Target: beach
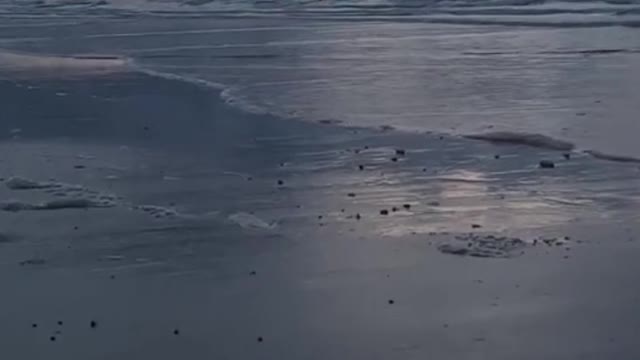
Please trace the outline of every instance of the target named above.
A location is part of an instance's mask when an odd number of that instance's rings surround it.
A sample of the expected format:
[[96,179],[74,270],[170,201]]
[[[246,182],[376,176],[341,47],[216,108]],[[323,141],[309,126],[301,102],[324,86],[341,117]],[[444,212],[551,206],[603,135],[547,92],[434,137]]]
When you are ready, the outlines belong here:
[[[635,286],[640,181],[634,132],[634,61],[633,27],[563,28],[530,24],[515,35],[505,27],[432,23],[361,22],[220,16],[120,17],[95,11],[93,21],[82,20],[67,9],[57,18],[25,17],[4,22],[0,71],[0,178],[0,282],[4,291],[0,319],[0,354],[17,359],[173,359],[178,358],[345,359],[636,359],[635,337],[640,321],[634,310],[640,298]],[[563,50],[532,45],[526,40],[546,32],[602,42]],[[495,40],[503,48],[519,39],[525,48],[495,51],[486,45]]]

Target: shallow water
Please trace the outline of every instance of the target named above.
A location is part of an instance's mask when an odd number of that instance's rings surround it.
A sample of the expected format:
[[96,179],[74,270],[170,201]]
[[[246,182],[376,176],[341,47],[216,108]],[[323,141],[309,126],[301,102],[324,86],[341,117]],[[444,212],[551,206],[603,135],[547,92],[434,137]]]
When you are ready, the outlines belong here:
[[[620,26],[638,13],[638,3],[615,4],[600,2],[555,2],[514,4],[498,2],[449,3],[352,1],[333,5],[323,2],[285,6],[278,2],[264,4],[205,2],[184,4],[168,1],[128,3],[130,13],[121,14],[123,3],[117,2],[90,7],[66,2],[47,11],[26,5],[21,8],[31,15],[26,19],[11,19],[5,24],[0,43],[3,48],[46,54],[112,54],[130,57],[137,66],[160,73],[179,75],[193,81],[203,80],[226,89],[222,94],[228,102],[254,112],[266,112],[308,121],[337,120],[349,125],[373,127],[388,125],[412,131],[433,131],[442,133],[471,134],[499,131],[540,134],[574,143],[578,149],[621,156],[640,157],[640,146],[634,137],[640,130],[636,117],[640,102],[635,88],[640,81],[640,39],[634,26]],[[509,23],[514,14],[526,18],[517,26]],[[447,11],[447,19],[429,19]],[[577,16],[584,24],[574,24],[570,17]],[[603,17],[612,17],[611,23],[601,22]],[[76,18],[85,13],[91,20]],[[53,22],[50,12],[59,13]]]

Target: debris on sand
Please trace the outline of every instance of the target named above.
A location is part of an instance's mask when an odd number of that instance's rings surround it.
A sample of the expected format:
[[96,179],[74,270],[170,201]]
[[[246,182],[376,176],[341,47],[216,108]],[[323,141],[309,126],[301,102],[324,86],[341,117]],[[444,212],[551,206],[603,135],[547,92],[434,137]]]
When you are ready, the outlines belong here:
[[355,217],[357,219],[355,220],[360,220],[361,218],[361,216],[358,212]]
[[406,155],[406,151],[403,149],[396,149],[395,151],[396,155],[402,156]]
[[403,204],[403,208],[406,210],[409,210],[411,207],[411,205],[409,204]]
[[479,224],[472,224],[471,227],[475,229],[476,229],[483,227]]
[[364,165],[358,165],[359,170],[362,171],[364,170]]
[[282,186],[284,183],[284,181],[282,180],[278,180],[277,183],[277,185]]
[[91,320],[93,321],[90,321],[90,328],[96,328],[97,326],[97,322],[95,320]]
[[521,250],[525,248],[527,244],[525,241],[519,238],[502,236],[471,234],[460,235],[455,237],[455,242],[450,242],[439,245],[438,250],[443,253],[452,255],[491,258],[508,258],[518,256],[522,254]]
[[258,337],[257,340],[259,342],[263,342],[264,338],[263,340],[263,337]]
[[541,160],[539,163],[539,167],[542,168],[547,168],[547,169],[551,168],[555,168],[555,164],[553,161],[547,160]]
[[564,153],[563,155],[566,160],[569,160],[571,158],[571,154],[569,153]]
[[177,336],[178,335],[180,334],[180,330],[178,329],[174,329],[173,332],[173,334]]
[[351,192],[346,195],[349,197],[355,197],[356,195],[357,194]]
[[398,160],[398,158],[396,157],[392,157],[391,160],[393,162],[397,162]]
[[392,305],[396,302],[392,299],[390,299],[389,301],[388,299],[388,304]]
[[382,209],[381,211],[380,209],[380,215],[388,215],[389,213],[390,212],[386,209]]

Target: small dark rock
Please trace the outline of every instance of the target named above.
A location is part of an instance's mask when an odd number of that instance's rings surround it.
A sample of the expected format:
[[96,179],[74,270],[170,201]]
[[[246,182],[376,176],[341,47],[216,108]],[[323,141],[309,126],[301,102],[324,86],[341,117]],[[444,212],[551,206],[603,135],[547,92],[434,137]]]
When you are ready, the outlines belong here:
[[393,208],[392,206],[392,212],[395,212],[399,210],[398,208],[394,206]]
[[585,116],[586,114],[586,112],[580,112],[576,113],[576,116]]
[[254,179],[251,177],[247,177],[247,181],[251,181]]
[[350,197],[354,197],[357,195],[354,193],[348,193],[347,196]]
[[388,304],[392,305],[396,302],[394,300],[390,299],[389,301],[388,299]]
[[97,322],[93,320],[90,322],[90,327],[92,328],[96,328],[97,326]]
[[257,340],[259,342],[263,342],[264,338],[263,340],[263,337],[258,337]]
[[396,155],[404,156],[406,153],[407,152],[403,149],[396,149],[395,151]]
[[279,185],[283,185],[284,184],[283,180],[278,180],[277,183]]
[[54,336],[52,336],[49,338],[51,342],[55,342],[56,341],[56,337]]
[[398,160],[398,158],[394,157],[392,158],[391,159],[392,162],[397,162]]
[[564,153],[563,155],[566,160],[569,160],[571,158],[571,154],[569,153]]
[[250,274],[251,275],[253,276],[257,274],[258,273],[254,270],[255,271],[251,271]]
[[479,224],[472,224],[471,227],[475,229],[483,227]]
[[358,165],[358,167],[360,171],[364,170],[364,166],[362,165]]
[[323,219],[323,216],[322,215],[318,215],[318,219]]
[[361,216],[358,212],[356,215],[356,220],[360,220],[361,218]]
[[389,213],[389,211],[385,209],[381,210],[380,209],[380,214],[383,215],[388,215]]
[[62,326],[63,325],[63,321],[57,321],[57,325]]
[[540,168],[555,168],[555,163],[549,160],[541,160],[539,164]]
[[496,155],[498,154],[494,155],[495,160],[496,159],[500,159],[500,155]]
[[409,210],[411,207],[411,205],[409,204],[403,204],[403,208],[407,210]]
[[422,172],[426,172],[427,170],[428,169],[424,168],[423,167]]
[[38,326],[38,324],[36,323],[34,323],[30,326],[33,328],[37,328]]
[[174,335],[178,335],[180,334],[180,330],[178,329],[174,329],[173,332]]
[[78,226],[74,226],[73,229],[73,230],[77,230],[80,228]]

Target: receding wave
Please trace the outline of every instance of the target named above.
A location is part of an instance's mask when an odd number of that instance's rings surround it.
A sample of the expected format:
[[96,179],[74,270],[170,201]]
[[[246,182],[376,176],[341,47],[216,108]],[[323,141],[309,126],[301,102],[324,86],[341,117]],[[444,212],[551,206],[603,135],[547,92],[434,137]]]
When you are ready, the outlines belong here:
[[618,162],[633,163],[640,163],[640,158],[628,156],[610,154],[594,150],[585,150],[584,152],[594,157],[599,159]]
[[74,76],[82,76],[103,75],[126,71],[129,63],[128,59],[120,56],[91,54],[89,55],[65,56],[30,54],[10,52],[0,50],[0,73],[4,73],[23,78],[30,78],[34,77],[43,78],[52,78]]
[[529,133],[509,132],[491,132],[488,133],[464,135],[465,138],[487,141],[497,143],[524,145],[539,148],[564,151],[568,151],[572,150],[576,147],[573,143],[563,140],[553,138],[545,135]]

